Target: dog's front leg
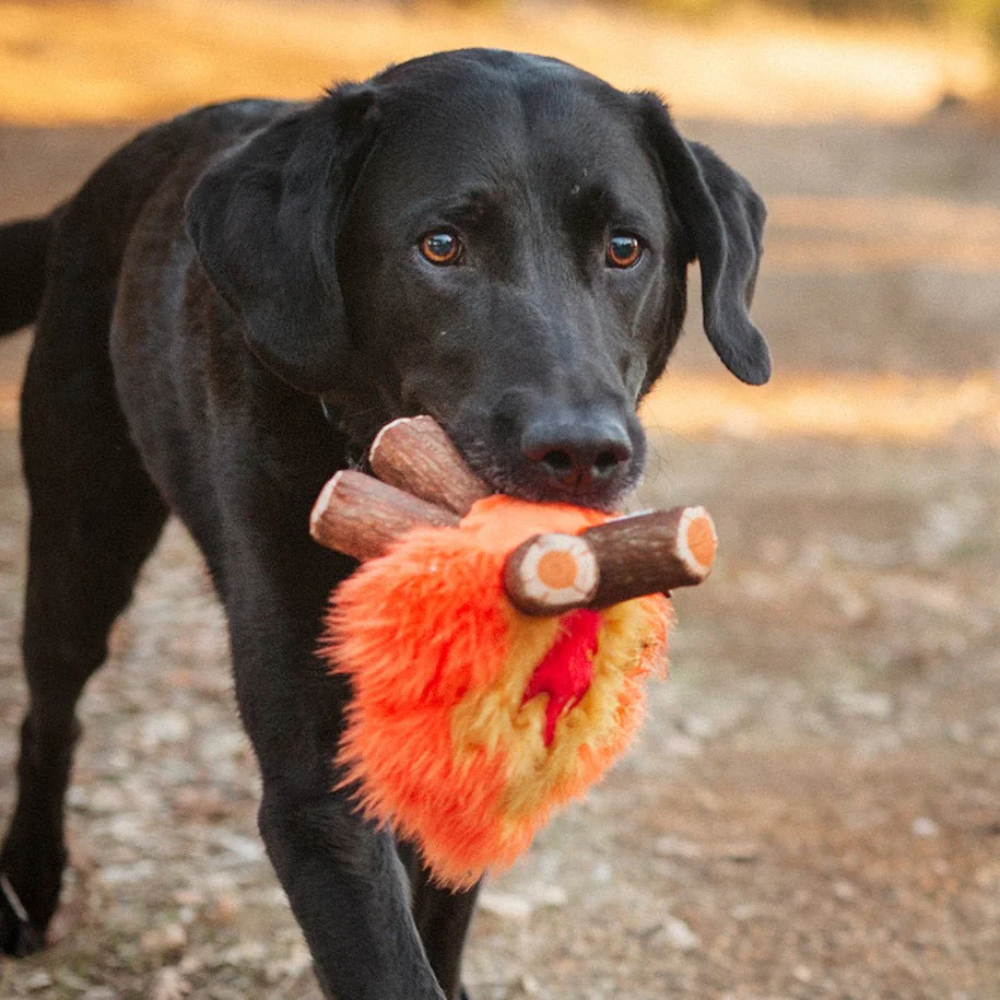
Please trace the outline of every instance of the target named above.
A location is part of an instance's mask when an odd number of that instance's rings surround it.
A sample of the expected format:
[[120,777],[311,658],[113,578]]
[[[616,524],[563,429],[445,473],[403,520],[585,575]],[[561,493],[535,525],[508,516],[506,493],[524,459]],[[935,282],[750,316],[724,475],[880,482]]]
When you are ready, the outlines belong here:
[[289,787],[266,781],[259,823],[270,857],[308,941],[325,994],[338,1000],[405,1000],[439,1000],[442,996],[418,939],[399,862],[391,838],[361,823],[342,799],[332,794],[315,800],[289,801]]
[[269,855],[305,935],[325,994],[338,1000],[442,1000],[443,996],[421,944],[411,911],[406,877],[390,835],[376,830],[358,815],[347,791],[332,792],[338,778],[333,762],[349,693],[342,679],[329,676],[316,656],[317,636],[331,578],[330,558],[305,538],[311,548],[297,553],[298,543],[289,541],[283,548],[284,559],[271,559],[275,537],[236,550],[237,565],[230,566],[226,596],[239,707],[260,764],[264,784],[259,826]]

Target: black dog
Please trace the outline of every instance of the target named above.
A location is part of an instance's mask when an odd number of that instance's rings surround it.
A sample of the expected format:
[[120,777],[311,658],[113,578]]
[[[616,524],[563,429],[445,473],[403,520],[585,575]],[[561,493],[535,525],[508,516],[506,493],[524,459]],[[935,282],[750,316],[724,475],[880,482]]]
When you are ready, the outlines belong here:
[[57,904],[64,865],[63,802],[78,728],[74,707],[85,683],[106,656],[106,638],[171,510],[182,519],[201,548],[228,616],[237,698],[264,777],[259,830],[310,947],[325,995],[345,1000],[418,1000],[460,996],[459,959],[475,893],[448,894],[431,884],[412,851],[358,819],[346,794],[334,794],[332,764],[348,690],[323,670],[313,652],[326,595],[353,564],[313,544],[307,529],[310,506],[328,477],[353,459],[387,419],[425,411],[438,418],[482,476],[500,491],[608,508],[636,483],[645,450],[634,407],[662,371],[680,330],[688,262],[700,260],[706,332],[725,365],[742,380],[759,384],[769,377],[768,349],[746,314],[759,262],[764,208],[746,182],[703,146],[683,141],[655,96],[625,93],[558,61],[477,49],[419,59],[305,105],[250,100],[200,109],[144,132],[105,163],[70,201],[46,217],[0,228],[0,331],[38,320],[23,396],[24,469],[32,501],[24,651],[30,695],[18,768],[19,798],[0,856],[0,950],[18,955],[39,947]]

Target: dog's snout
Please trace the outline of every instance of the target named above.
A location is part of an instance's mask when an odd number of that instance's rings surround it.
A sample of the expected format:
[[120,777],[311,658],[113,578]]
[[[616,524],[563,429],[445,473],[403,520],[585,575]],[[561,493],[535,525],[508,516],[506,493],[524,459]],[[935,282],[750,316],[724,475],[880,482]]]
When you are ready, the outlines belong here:
[[536,475],[569,494],[586,492],[612,479],[632,459],[633,447],[626,427],[618,420],[607,417],[595,420],[567,420],[536,419],[524,431],[520,448]]

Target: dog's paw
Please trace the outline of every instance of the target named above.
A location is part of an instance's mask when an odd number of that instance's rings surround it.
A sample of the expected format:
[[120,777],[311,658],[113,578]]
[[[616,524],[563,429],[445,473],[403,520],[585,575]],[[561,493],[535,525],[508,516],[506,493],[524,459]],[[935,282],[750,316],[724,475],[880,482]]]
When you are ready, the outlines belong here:
[[44,946],[44,931],[34,926],[18,895],[6,875],[0,872],[0,954],[15,957],[25,957],[41,950]]

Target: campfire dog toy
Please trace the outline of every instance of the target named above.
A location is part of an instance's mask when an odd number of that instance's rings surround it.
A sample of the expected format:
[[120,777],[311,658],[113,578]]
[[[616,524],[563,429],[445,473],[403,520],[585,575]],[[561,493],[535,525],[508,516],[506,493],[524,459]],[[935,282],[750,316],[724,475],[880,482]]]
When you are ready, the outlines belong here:
[[311,533],[321,544],[360,559],[363,565],[332,594],[322,652],[334,671],[350,677],[354,695],[337,759],[364,812],[417,844],[427,865],[441,885],[469,886],[487,870],[508,866],[522,853],[556,806],[581,795],[628,745],[642,719],[645,678],[665,667],[671,588],[701,583],[711,569],[717,543],[713,523],[702,507],[690,507],[618,517],[568,505],[531,503],[506,496],[491,496],[431,417],[393,421],[380,432],[368,457],[377,479],[356,471],[340,471],[326,485],[312,510]]

